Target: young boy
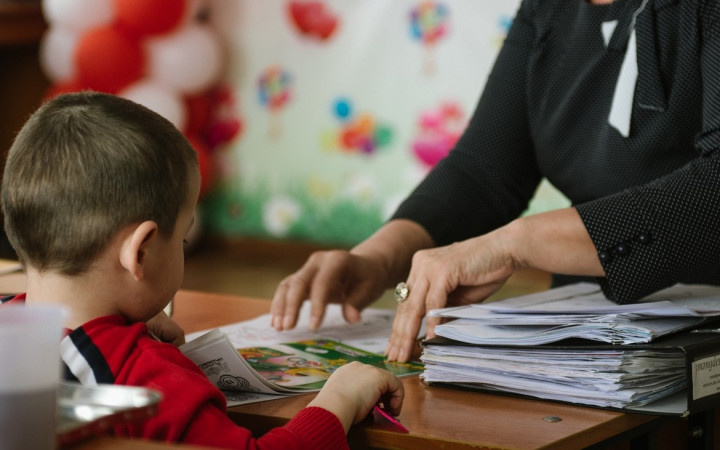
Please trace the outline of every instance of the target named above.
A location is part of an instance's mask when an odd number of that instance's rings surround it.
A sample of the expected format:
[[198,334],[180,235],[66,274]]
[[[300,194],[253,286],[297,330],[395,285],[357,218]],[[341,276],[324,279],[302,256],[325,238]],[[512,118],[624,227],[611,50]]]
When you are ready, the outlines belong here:
[[248,430],[233,424],[227,417],[225,400],[221,392],[174,346],[152,338],[145,322],[159,314],[177,291],[182,281],[184,265],[183,238],[191,227],[200,184],[196,154],[188,142],[166,119],[135,103],[112,95],[90,92],[60,95],[41,106],[23,126],[9,152],[2,183],[2,205],[8,237],[27,270],[27,292],[8,301],[12,302],[58,304],[68,309],[68,335],[60,346],[68,377],[86,384],[109,383],[151,387],[164,393],[158,414],[145,422],[117,427],[116,433],[129,436],[231,448],[262,447],[275,448],[339,448],[347,446],[345,435],[349,427],[365,417],[380,399],[392,413],[399,414],[403,398],[402,383],[389,372],[361,364],[349,364],[336,371],[313,401],[284,427],[274,429],[255,441]]

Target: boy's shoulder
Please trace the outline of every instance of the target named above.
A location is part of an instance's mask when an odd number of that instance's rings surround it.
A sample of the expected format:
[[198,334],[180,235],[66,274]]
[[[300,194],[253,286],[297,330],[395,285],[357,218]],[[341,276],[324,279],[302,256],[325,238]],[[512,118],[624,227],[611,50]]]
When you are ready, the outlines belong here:
[[145,323],[128,323],[126,319],[120,316],[105,316],[90,321],[72,331],[68,337],[72,343],[74,353],[85,361],[86,366],[106,379],[96,382],[136,385],[140,382],[144,383],[149,379],[171,377],[207,379],[197,366],[172,344],[161,342],[151,335]]
[[25,304],[26,294],[22,293],[23,294],[16,294],[18,295],[13,294],[0,297],[0,305],[13,304]]

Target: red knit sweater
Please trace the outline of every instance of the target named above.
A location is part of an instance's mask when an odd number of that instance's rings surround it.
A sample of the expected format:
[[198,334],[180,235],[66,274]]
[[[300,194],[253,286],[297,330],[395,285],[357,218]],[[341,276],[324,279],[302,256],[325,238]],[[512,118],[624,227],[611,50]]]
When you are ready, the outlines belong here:
[[[70,332],[67,337],[74,345],[63,347],[63,360],[82,383],[108,383],[151,388],[160,391],[163,396],[157,415],[143,422],[120,426],[115,431],[117,435],[208,446],[238,449],[252,448],[283,449],[331,449],[348,448],[343,427],[335,415],[319,407],[309,407],[302,410],[284,426],[273,429],[258,439],[254,438],[249,430],[233,423],[226,414],[226,401],[221,391],[211,384],[199,368],[173,345],[159,342],[151,337],[144,322],[130,324],[121,316],[108,316],[95,319]],[[24,302],[25,295],[19,295],[4,304]]]

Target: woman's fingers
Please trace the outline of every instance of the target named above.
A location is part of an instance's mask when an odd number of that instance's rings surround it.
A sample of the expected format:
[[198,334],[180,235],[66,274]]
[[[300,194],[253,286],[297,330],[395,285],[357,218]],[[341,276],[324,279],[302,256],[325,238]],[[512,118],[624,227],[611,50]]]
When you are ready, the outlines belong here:
[[346,251],[332,250],[313,253],[302,268],[282,281],[274,294],[271,307],[271,325],[278,331],[292,329],[296,324],[299,312],[304,301],[309,299],[311,303],[309,324],[312,329],[318,329],[322,323],[328,303],[345,303],[350,301],[352,308],[343,308],[345,318],[350,322],[357,322],[360,318],[359,311],[374,298],[367,298],[373,295],[379,296],[380,285],[373,273],[372,264]]
[[315,266],[306,264],[297,272],[284,279],[279,285],[273,297],[271,305],[271,324],[275,329],[279,331],[292,329],[296,323],[301,305],[307,298],[312,280],[317,270]]
[[393,324],[393,328],[386,349],[386,356],[389,361],[407,362],[410,358],[422,321],[426,313],[425,300],[427,289],[427,282],[424,280],[418,281],[411,275],[408,281],[409,292],[407,298],[398,304],[397,311]]

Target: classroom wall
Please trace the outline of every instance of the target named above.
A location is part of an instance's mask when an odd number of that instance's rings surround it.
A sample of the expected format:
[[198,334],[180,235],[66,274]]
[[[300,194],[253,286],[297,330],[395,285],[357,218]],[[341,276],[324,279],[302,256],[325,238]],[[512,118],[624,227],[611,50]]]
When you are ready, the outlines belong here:
[[[215,190],[203,199],[202,210],[206,232],[226,236],[256,236],[352,245],[368,236],[386,220],[398,204],[451,147],[467,123],[517,7],[519,0],[328,0],[320,2],[272,0],[241,0],[214,3],[213,20],[226,39],[230,64],[228,76],[243,125],[242,134],[218,154]],[[568,205],[566,200],[546,183],[540,189],[527,213]]]
[[[198,0],[212,13],[208,16],[223,36],[227,66],[225,78],[232,94],[224,110],[217,114],[240,119],[243,128],[232,141],[214,151],[213,191],[203,197],[200,209],[205,233],[228,238],[251,237],[351,245],[367,237],[385,221],[399,203],[450,148],[465,127],[520,0],[321,0]],[[2,40],[5,82],[2,137],[6,149],[16,129],[35,106],[49,84],[39,69],[37,45],[45,26],[36,1],[14,13],[0,16],[20,31],[34,29],[32,36],[19,43],[15,34]],[[542,184],[527,213],[568,205],[566,200],[548,184]]]

